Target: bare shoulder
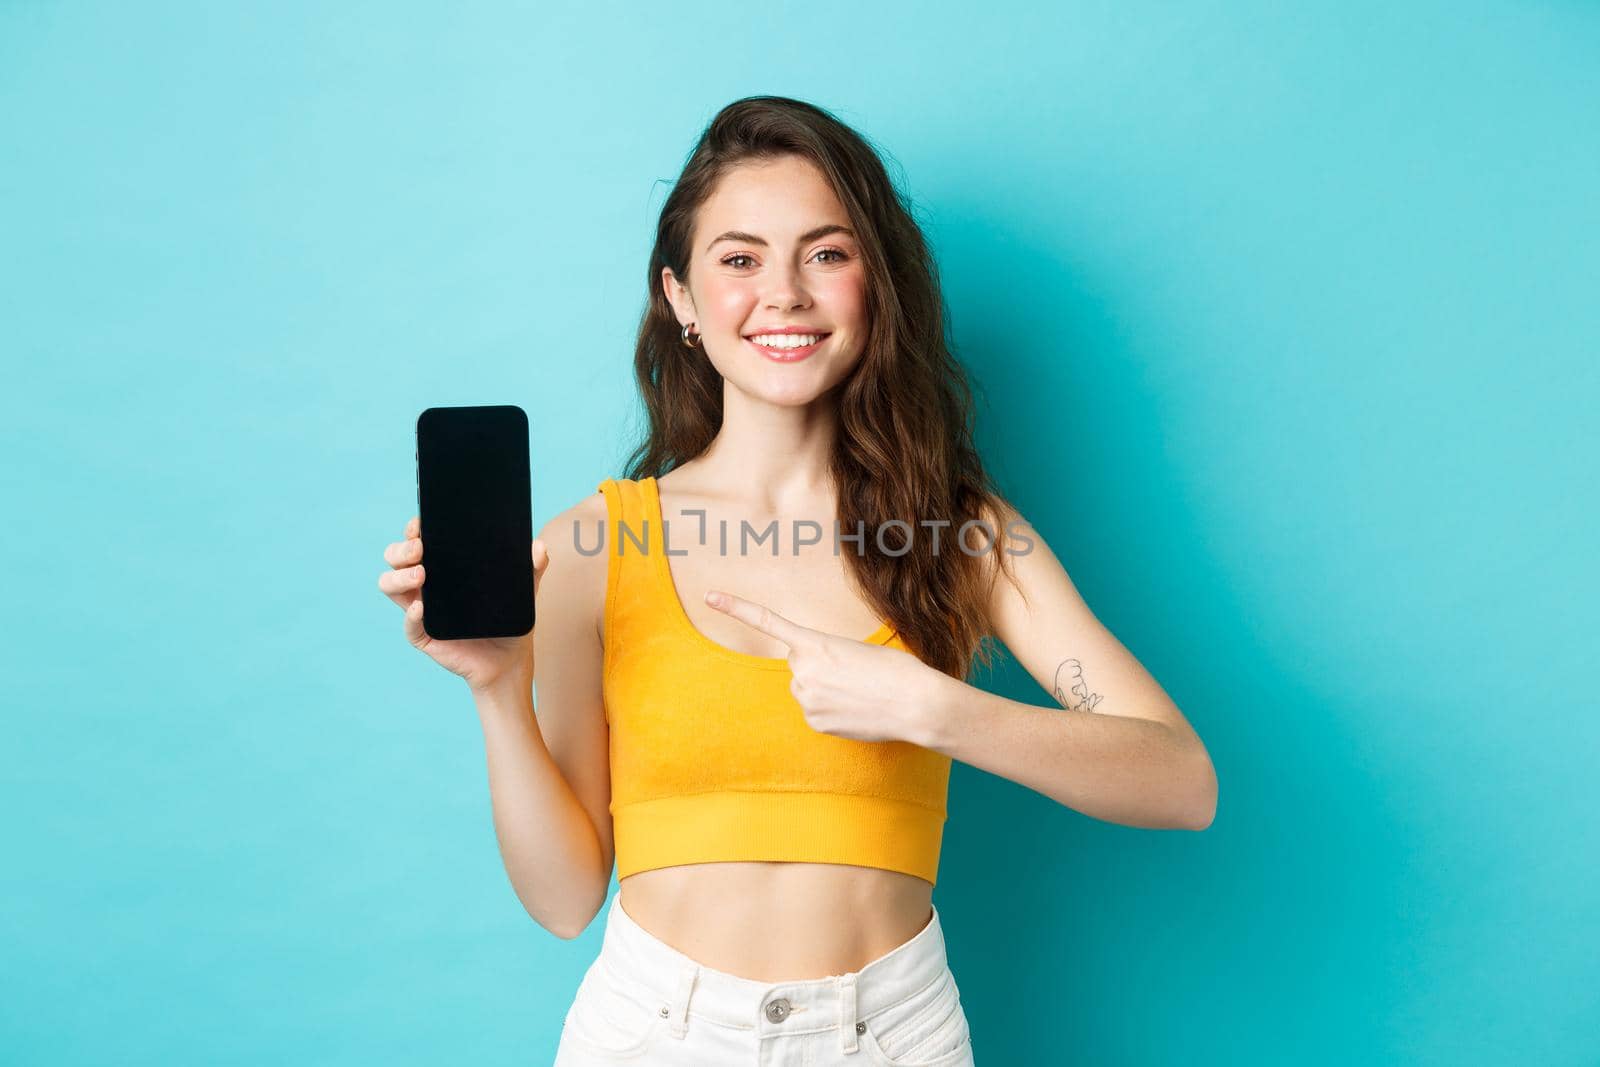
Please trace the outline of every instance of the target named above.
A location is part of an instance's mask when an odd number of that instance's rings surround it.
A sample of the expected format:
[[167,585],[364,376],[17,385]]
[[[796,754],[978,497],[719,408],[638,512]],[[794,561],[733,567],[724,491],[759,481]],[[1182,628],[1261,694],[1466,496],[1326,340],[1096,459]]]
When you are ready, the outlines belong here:
[[607,506],[602,494],[597,491],[586,496],[548,520],[537,536],[544,541],[553,565],[558,558],[577,560],[599,560],[601,571],[605,565],[604,554],[595,551],[597,539],[607,517]]
[[592,529],[595,522],[603,522],[607,514],[607,507],[603,494],[597,490],[582,498],[563,511],[551,518],[544,528],[548,530],[558,527],[569,530],[573,522]]

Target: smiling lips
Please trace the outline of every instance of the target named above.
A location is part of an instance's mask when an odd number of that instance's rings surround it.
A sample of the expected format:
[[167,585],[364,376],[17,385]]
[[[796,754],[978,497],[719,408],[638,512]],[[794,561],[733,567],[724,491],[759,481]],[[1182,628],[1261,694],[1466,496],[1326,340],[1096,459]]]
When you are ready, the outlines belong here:
[[783,332],[779,333],[758,334],[745,338],[767,358],[777,362],[794,362],[802,360],[817,350],[829,334],[819,333]]

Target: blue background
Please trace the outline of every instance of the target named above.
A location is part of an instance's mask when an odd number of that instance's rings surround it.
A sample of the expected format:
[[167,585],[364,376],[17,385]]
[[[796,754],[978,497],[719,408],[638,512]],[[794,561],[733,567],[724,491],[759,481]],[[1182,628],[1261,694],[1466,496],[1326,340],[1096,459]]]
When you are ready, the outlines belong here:
[[[616,473],[639,425],[629,367],[655,214],[693,139],[719,107],[753,92],[795,95],[829,108],[884,147],[937,247],[960,351],[983,388],[980,443],[1002,485],[1051,542],[1095,611],[1167,688],[1209,745],[1222,783],[1216,823],[1200,835],[1106,825],[1012,783],[958,764],[937,900],[981,1064],[1600,1064],[1600,818],[1595,545],[1600,328],[1600,8],[1577,3],[592,4],[559,6],[0,4],[0,257],[6,631],[0,774],[0,1058],[16,1064],[546,1064],[603,924],[562,942],[521,911],[495,849],[479,724],[464,685],[404,644],[398,610],[375,588],[384,550],[413,512],[413,419],[427,405],[519,403],[531,414],[536,527]],[[1035,704],[1049,700],[1013,662],[982,684]]]

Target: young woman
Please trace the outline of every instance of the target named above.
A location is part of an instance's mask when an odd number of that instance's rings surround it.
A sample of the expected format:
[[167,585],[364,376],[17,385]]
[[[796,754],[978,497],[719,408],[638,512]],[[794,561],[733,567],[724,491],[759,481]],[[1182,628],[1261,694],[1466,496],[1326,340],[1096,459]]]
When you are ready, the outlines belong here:
[[[1158,684],[1092,614],[1043,540],[993,488],[970,442],[970,387],[948,347],[936,269],[919,229],[868,142],[826,112],[794,99],[754,96],[725,107],[704,132],[661,211],[634,366],[650,424],[627,473],[550,521],[534,544],[538,641],[431,641],[422,630],[422,540],[414,517],[379,584],[404,610],[409,641],[470,683],[483,724],[496,830],[511,882],[529,914],[560,937],[577,937],[604,905],[615,860],[619,882],[600,949],[566,1015],[558,1067],[627,1063],[689,1065],[873,1064],[912,1067],[973,1064],[973,1044],[933,903],[951,759],[962,759],[1098,818],[1139,826],[1202,829],[1211,821],[1217,784],[1203,744]],[[968,667],[997,637],[1063,706],[1051,714],[968,686]]]

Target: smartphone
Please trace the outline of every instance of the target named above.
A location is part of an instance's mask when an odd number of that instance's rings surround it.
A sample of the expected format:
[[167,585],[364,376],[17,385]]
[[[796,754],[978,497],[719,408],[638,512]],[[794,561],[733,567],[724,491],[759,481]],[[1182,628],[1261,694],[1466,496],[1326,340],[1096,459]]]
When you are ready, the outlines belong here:
[[430,407],[422,412],[416,422],[416,483],[423,550],[423,630],[434,639],[460,639],[508,637],[526,635],[534,627],[534,572],[531,554],[532,528],[528,424],[526,413],[516,405]]

